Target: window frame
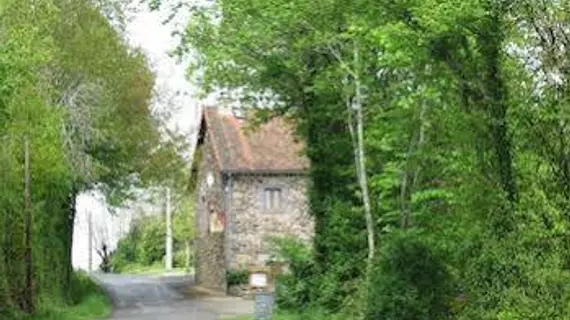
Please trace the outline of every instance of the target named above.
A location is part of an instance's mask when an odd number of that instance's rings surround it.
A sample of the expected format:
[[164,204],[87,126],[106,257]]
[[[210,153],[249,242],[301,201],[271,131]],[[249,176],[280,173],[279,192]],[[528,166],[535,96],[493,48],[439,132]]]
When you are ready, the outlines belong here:
[[[261,189],[261,208],[263,212],[270,213],[285,211],[286,207],[286,203],[285,188],[280,185],[263,185]],[[276,201],[269,199],[268,195],[270,198],[274,196],[274,194],[278,194],[278,205],[273,207],[269,207],[270,203]]]

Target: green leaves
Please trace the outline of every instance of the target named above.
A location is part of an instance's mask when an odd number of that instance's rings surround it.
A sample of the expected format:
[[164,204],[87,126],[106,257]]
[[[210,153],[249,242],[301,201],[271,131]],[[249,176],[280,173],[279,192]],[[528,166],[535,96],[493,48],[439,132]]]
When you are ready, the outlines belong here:
[[[427,243],[420,251],[442,250],[448,255],[441,261],[453,274],[453,284],[468,297],[453,314],[455,319],[504,318],[555,318],[561,314],[536,302],[568,304],[566,289],[551,295],[544,284],[552,285],[552,275],[564,275],[568,248],[564,238],[568,231],[566,212],[570,195],[570,168],[567,85],[568,55],[564,50],[568,45],[566,2],[507,2],[494,0],[310,1],[223,0],[207,10],[197,11],[185,35],[183,47],[195,49],[200,56],[195,69],[205,76],[198,78],[208,93],[217,89],[244,89],[247,97],[268,90],[275,93],[287,114],[294,119],[312,162],[310,204],[318,226],[315,241],[315,266],[324,276],[307,275],[290,282],[303,288],[295,301],[306,303],[312,286],[326,289],[326,294],[315,293],[314,304],[334,308],[356,293],[337,282],[351,284],[363,277],[362,270],[350,266],[359,264],[365,245],[365,223],[359,218],[361,202],[353,165],[354,152],[347,124],[348,106],[355,106],[355,77],[361,81],[366,105],[364,120],[366,158],[376,227],[386,234],[409,228],[415,238],[402,243]],[[384,300],[393,303],[410,298],[415,301],[413,282],[396,283],[407,290],[397,297],[389,284],[377,289]],[[411,253],[410,266],[422,259],[422,252]],[[379,246],[389,248],[393,245],[388,236]],[[398,273],[390,271],[382,277],[392,281]],[[408,316],[415,319],[423,316],[422,310]],[[514,43],[525,50],[513,51]],[[355,51],[359,56],[357,64],[353,58]],[[387,311],[375,317],[386,317]]]
[[0,26],[2,30],[0,49],[0,137],[2,153],[0,157],[0,231],[4,236],[0,241],[0,271],[0,305],[18,309],[28,297],[22,291],[25,266],[24,253],[24,194],[23,190],[24,170],[24,140],[30,141],[32,222],[33,283],[37,283],[32,300],[39,300],[36,295],[67,303],[71,278],[71,251],[76,197],[79,192],[97,187],[123,200],[133,186],[161,180],[152,174],[143,174],[150,166],[151,151],[161,147],[160,121],[153,114],[150,107],[154,84],[154,78],[143,55],[128,46],[100,10],[104,10],[107,16],[117,12],[109,1],[71,1],[67,0],[21,1],[6,0],[0,3]]

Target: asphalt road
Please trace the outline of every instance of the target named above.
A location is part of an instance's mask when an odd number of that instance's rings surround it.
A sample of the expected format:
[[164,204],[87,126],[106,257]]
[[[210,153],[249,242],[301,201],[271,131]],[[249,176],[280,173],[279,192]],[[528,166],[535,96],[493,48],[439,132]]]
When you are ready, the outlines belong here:
[[183,296],[182,291],[192,285],[192,278],[187,276],[166,276],[162,277],[108,274],[98,274],[93,277],[108,291],[113,301],[115,309],[110,319],[115,320],[153,320],[157,319],[162,320],[218,320],[220,315],[208,308],[205,302],[189,299]]

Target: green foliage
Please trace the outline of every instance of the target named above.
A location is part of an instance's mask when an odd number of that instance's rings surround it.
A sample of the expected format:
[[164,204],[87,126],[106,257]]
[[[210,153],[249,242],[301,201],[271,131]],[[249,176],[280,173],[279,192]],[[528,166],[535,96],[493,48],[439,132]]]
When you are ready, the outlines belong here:
[[144,266],[149,266],[157,262],[161,262],[165,252],[165,239],[166,235],[165,224],[161,217],[145,217],[134,221],[128,234],[118,242],[117,248],[112,253],[111,263],[115,272],[122,272],[125,267],[130,264],[140,264]]
[[272,239],[274,255],[274,260],[286,262],[290,272],[278,276],[276,291],[276,301],[279,307],[283,309],[298,310],[304,310],[309,304],[315,289],[311,286],[313,278],[316,276],[310,248],[305,244],[294,238],[285,237]]
[[75,305],[79,304],[86,299],[88,299],[90,295],[105,295],[105,294],[102,288],[92,280],[88,274],[81,272],[75,272],[72,279],[71,286],[71,294],[73,298],[71,302]]
[[[567,278],[569,256],[567,211],[570,197],[569,83],[568,27],[570,2],[474,0],[374,1],[222,0],[202,8],[193,7],[189,24],[183,35],[180,53],[200,53],[190,71],[207,94],[217,90],[243,90],[242,102],[256,108],[265,102],[255,98],[262,92],[273,93],[280,104],[268,116],[285,115],[294,122],[311,161],[309,204],[316,223],[313,253],[300,259],[308,272],[296,272],[280,281],[279,303],[282,308],[306,310],[308,305],[335,312],[342,308],[356,314],[370,312],[370,318],[417,319],[448,318],[463,319],[566,319],[570,299]],[[347,127],[349,110],[357,97],[356,78],[363,88],[364,132],[367,171],[379,250],[374,273],[366,273],[366,231],[354,165],[353,137]],[[371,280],[364,304],[353,300],[362,298],[358,285]],[[285,252],[288,260],[298,261],[294,250]],[[419,270],[424,269],[429,276],[424,278]],[[266,111],[260,121],[268,119]]]
[[[564,250],[554,241],[543,243],[538,246],[532,245],[517,235],[513,235],[507,239],[498,240],[489,235],[487,242],[480,243],[480,253],[473,258],[470,265],[463,270],[461,285],[464,289],[466,302],[458,313],[460,319],[484,318],[490,316],[507,319],[544,319],[548,318],[557,319],[565,319],[569,313],[567,303],[570,298],[568,288],[566,284],[570,275],[565,265]],[[477,301],[472,301],[473,297],[477,297]],[[494,288],[506,288],[500,290]]]
[[376,262],[369,284],[367,319],[403,320],[408,319],[445,319],[448,309],[449,296],[452,292],[452,279],[447,269],[444,258],[438,254],[424,242],[418,233],[400,234],[396,233],[384,238],[387,244],[383,246]]
[[150,265],[157,261],[162,261],[165,253],[165,249],[166,229],[164,219],[160,218],[160,219],[155,218],[143,219],[140,242],[140,262],[145,265]]
[[187,244],[190,245],[193,241],[196,233],[195,228],[195,216],[194,201],[195,197],[190,196],[184,191],[177,197],[180,198],[174,211],[173,222],[173,234],[175,245],[180,250],[185,250]]
[[[164,259],[166,242],[166,223],[164,218],[161,214],[160,216],[150,216],[139,218],[132,223],[129,231],[123,238],[119,240],[117,247],[112,254],[111,263],[115,272],[126,272],[134,266],[139,266],[146,267],[158,264],[164,265]],[[194,225],[193,221],[194,213],[193,209],[188,200],[184,199],[181,204],[173,214],[173,247],[174,251],[173,266],[188,269],[193,263],[193,251],[191,247],[194,236]]]
[[111,254],[111,260],[112,270],[118,273],[122,272],[127,265],[135,262],[139,261],[140,249],[141,227],[139,224],[134,224],[128,234],[123,238],[118,241],[117,247]]
[[228,286],[239,285],[245,285],[249,284],[249,271],[245,269],[230,269],[226,271],[226,278],[227,284]]
[[[4,312],[34,311],[33,305],[41,307],[49,304],[67,306],[74,297],[72,282],[71,252],[76,196],[83,191],[99,188],[110,196],[123,194],[135,184],[141,185],[152,179],[143,174],[160,143],[159,122],[151,113],[150,102],[154,80],[144,56],[128,47],[116,30],[91,1],[84,0],[76,1],[47,0],[39,2],[6,0],[0,2],[0,23],[2,31],[0,53],[0,232],[3,236],[0,241],[0,304]],[[29,142],[31,195],[30,208],[26,209],[24,183],[25,174],[24,157],[26,140]],[[30,251],[25,246],[25,238],[31,239]],[[31,250],[32,262],[27,262],[25,257]]]
[[7,319],[22,320],[55,320],[100,319],[108,317],[111,314],[112,308],[110,299],[104,291],[86,274],[80,272],[74,274],[72,280],[70,289],[73,294],[73,299],[67,304],[62,304],[58,301],[54,301],[49,297],[43,297],[39,304],[37,314],[31,316],[19,313],[14,314]]
[[193,265],[193,256],[188,257],[187,253],[185,249],[183,249],[175,251],[173,259],[173,267],[177,268],[181,268],[187,270],[188,270],[189,267]]

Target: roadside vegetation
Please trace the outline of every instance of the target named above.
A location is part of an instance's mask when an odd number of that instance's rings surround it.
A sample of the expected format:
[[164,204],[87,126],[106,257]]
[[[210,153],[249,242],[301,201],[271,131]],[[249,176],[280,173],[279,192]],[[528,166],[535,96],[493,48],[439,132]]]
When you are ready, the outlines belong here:
[[[311,311],[311,312],[300,314],[302,313],[292,313],[282,312],[275,314],[272,320],[304,320],[308,319],[313,320],[340,320],[351,319],[343,315],[331,315],[324,312]],[[255,320],[255,316],[240,316],[242,317],[228,318],[225,320]]]
[[[165,272],[166,230],[165,216],[160,215],[142,216],[135,220],[126,236],[119,240],[117,248],[109,255],[113,273],[148,274],[157,275]],[[192,203],[193,197],[183,198],[187,195],[176,197],[180,201],[175,201],[173,216],[173,271],[186,272],[193,272],[194,258],[193,242],[194,234],[194,224],[193,220],[194,214]]]
[[260,122],[276,115],[286,116],[294,124],[311,161],[310,207],[317,224],[312,249],[286,242],[281,246],[293,272],[280,280],[277,297],[279,309],[309,318],[310,310],[323,310],[328,318],[343,313],[346,319],[567,319],[570,314],[570,244],[567,240],[570,232],[570,110],[569,1],[436,0],[390,1],[221,0],[200,6],[174,7],[191,15],[187,28],[181,32],[180,54],[197,57],[188,75],[204,89],[204,96],[221,91],[246,108],[262,109],[256,116]]
[[26,315],[22,313],[14,314],[12,319],[17,320],[92,320],[105,319],[111,314],[112,308],[111,302],[109,296],[86,274],[82,272],[78,272],[74,274],[72,282],[72,298],[66,305],[59,302],[54,302],[47,299],[41,304],[35,315]]
[[107,313],[110,306],[100,290],[83,275],[74,273],[71,263],[72,242],[75,214],[75,200],[82,192],[96,190],[102,193],[111,205],[119,205],[129,198],[131,189],[165,183],[167,175],[173,174],[183,163],[177,152],[177,138],[161,131],[163,118],[152,110],[154,79],[146,58],[139,50],[129,47],[123,39],[121,6],[114,1],[66,0],[0,0],[0,188],[0,313],[0,318],[30,317],[34,319],[85,319]]

